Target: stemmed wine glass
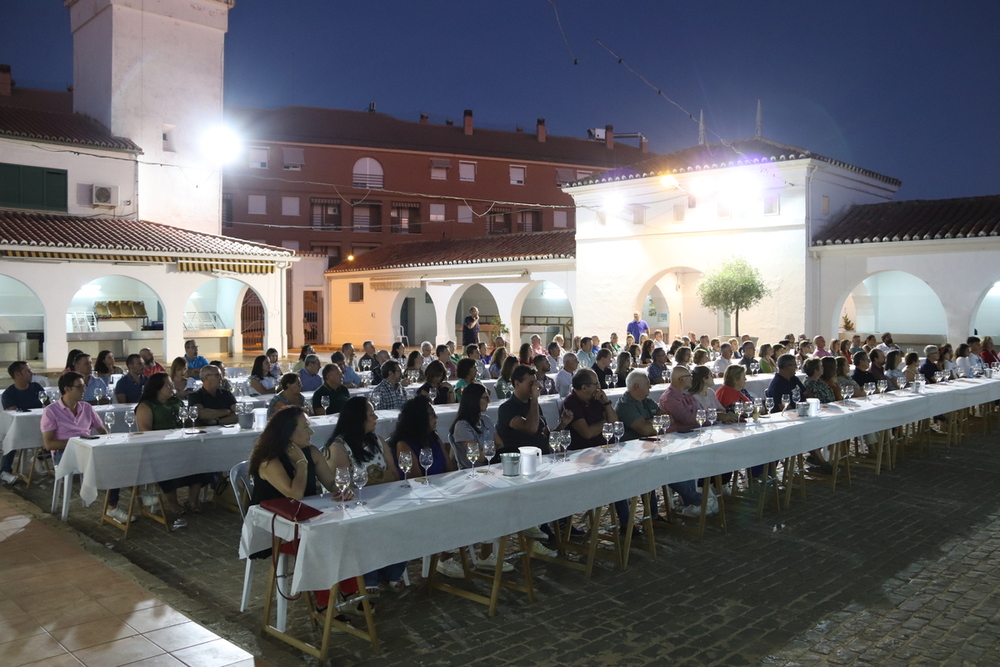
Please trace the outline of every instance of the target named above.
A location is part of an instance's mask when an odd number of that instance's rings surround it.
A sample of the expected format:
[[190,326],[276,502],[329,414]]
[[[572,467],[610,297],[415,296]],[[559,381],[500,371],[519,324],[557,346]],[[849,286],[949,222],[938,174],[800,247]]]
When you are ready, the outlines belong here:
[[131,433],[132,431],[132,427],[135,423],[135,412],[131,409],[127,409],[124,414],[124,420],[128,428],[128,432]]
[[878,380],[877,387],[878,393],[885,393],[888,388],[888,384],[887,380]]
[[718,412],[716,408],[711,408],[705,410],[706,416],[706,421],[709,427],[712,427],[718,418]]
[[374,392],[369,395],[369,399],[372,404],[375,411],[378,411],[380,406],[380,397]]
[[335,471],[335,484],[342,498],[342,504],[338,506],[340,509],[344,509],[346,502],[344,499],[344,495],[351,486],[351,469],[346,466],[341,467],[337,467]]
[[615,421],[613,424],[613,434],[615,438],[616,447],[620,450],[622,446],[621,445],[621,439],[624,435],[625,429],[624,423],[620,421]]
[[370,370],[371,364],[371,359],[363,359],[360,363],[360,368],[362,372],[366,372]]
[[781,407],[782,413],[785,408],[789,406],[790,402],[790,394],[782,394],[781,399]]
[[433,451],[429,448],[426,447],[421,449],[418,460],[420,465],[424,470],[424,477],[423,479],[425,484],[431,484],[427,475],[427,470],[432,466],[434,459]]
[[487,429],[484,432],[484,440],[481,448],[481,452],[486,461],[486,467],[485,474],[490,475],[495,474],[490,471],[490,464],[492,459],[496,453],[496,445],[491,433]]
[[795,387],[792,392],[792,401],[795,403],[801,402],[801,391],[799,387]]
[[406,452],[400,452],[398,456],[398,462],[400,470],[403,472],[404,476],[403,483],[400,485],[404,488],[412,488],[412,485],[407,480],[407,476],[413,467],[412,453],[408,451]]
[[616,373],[612,373],[609,377],[608,381],[609,389],[617,388],[618,384],[619,377]]
[[475,478],[475,473],[476,463],[480,455],[480,447],[478,442],[474,440],[470,440],[467,444],[467,455],[470,462],[470,471],[469,478]]
[[560,431],[550,431],[549,436],[549,443],[554,455],[554,460],[557,464],[559,461],[559,456],[562,440]]
[[330,407],[330,397],[327,395],[323,395],[320,399],[320,404],[323,408],[325,415]]
[[702,427],[707,418],[706,409],[698,409],[696,413],[696,420],[698,424],[699,428]]
[[765,410],[762,414],[762,417],[768,417],[771,413],[774,407],[774,401],[773,397],[768,396],[764,398],[764,404]]
[[43,407],[44,407],[48,398],[48,394],[43,390],[38,392],[38,397],[39,401]]
[[100,386],[95,387],[93,392],[96,403],[100,405],[104,396],[104,388]]
[[869,401],[876,388],[876,383],[872,382],[866,382],[863,387],[865,392],[869,399]]
[[195,427],[196,423],[199,413],[199,409],[198,405],[190,405],[188,408],[188,416],[191,421],[191,431],[194,432],[196,431]]
[[438,389],[432,386],[428,390],[428,396],[433,404],[438,395]]
[[849,401],[853,396],[855,392],[855,387],[852,385],[845,385],[842,389],[842,391],[845,401]]
[[568,456],[568,448],[571,444],[572,438],[571,432],[567,429],[558,432],[560,433],[560,442],[562,454],[562,460],[565,462]]
[[611,439],[614,433],[614,425],[610,422],[605,422],[602,426],[602,435],[605,441],[603,448],[606,452],[610,452],[612,447],[611,443]]
[[114,412],[108,409],[104,416],[104,422],[106,426],[109,433],[110,433],[115,423],[116,419]]
[[185,428],[188,416],[188,408],[182,405],[178,410],[177,417],[180,424],[179,428]]
[[351,472],[353,483],[357,490],[357,499],[356,506],[363,506],[368,504],[360,499],[360,493],[362,489],[366,484],[368,480],[368,473],[367,468],[363,465],[356,465],[352,467]]

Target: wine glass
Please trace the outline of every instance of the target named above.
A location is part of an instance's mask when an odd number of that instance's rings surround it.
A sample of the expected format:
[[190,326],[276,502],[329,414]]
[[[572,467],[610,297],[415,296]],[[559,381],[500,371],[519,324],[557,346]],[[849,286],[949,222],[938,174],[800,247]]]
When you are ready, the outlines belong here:
[[844,395],[845,400],[850,400],[853,396],[855,392],[855,387],[852,385],[845,385],[842,389],[843,397]]
[[188,411],[187,407],[182,405],[178,410],[177,419],[180,425],[180,429],[185,427],[188,415]]
[[706,409],[706,420],[709,427],[712,427],[718,418],[718,412],[716,408]]
[[406,452],[400,452],[398,456],[398,464],[400,469],[404,475],[403,483],[400,485],[404,488],[412,488],[412,485],[407,481],[406,477],[411,470],[413,465],[412,453],[408,451]]
[[799,387],[795,387],[792,392],[791,396],[794,403],[797,403],[801,401],[801,390]]
[[104,422],[109,433],[110,433],[115,423],[116,419],[114,412],[108,409],[104,416]]
[[[491,475],[495,474],[490,471],[490,465],[491,459],[496,455],[496,447],[495,442],[492,437],[492,434],[487,431],[484,434],[484,440],[481,449],[482,454],[486,461],[486,469],[485,474]],[[491,437],[486,437],[487,434]]]
[[101,404],[104,396],[104,388],[100,386],[96,386],[93,392],[95,400],[97,404]]
[[368,473],[367,468],[363,465],[356,465],[352,467],[351,472],[353,483],[357,490],[357,499],[356,506],[363,506],[368,504],[360,499],[360,493],[362,489],[366,484],[368,480]]
[[379,411],[381,401],[380,396],[374,392],[369,395],[369,399],[372,404],[375,411]]
[[605,422],[602,426],[602,435],[605,441],[604,447],[605,451],[610,451],[611,439],[613,435],[614,431],[614,427],[613,423]]
[[774,405],[774,398],[769,396],[764,398],[764,405],[766,410],[762,416],[768,416],[773,411]]
[[753,399],[753,403],[754,411],[759,415],[763,416],[764,413],[763,408],[764,404],[762,398],[756,397]]
[[572,441],[572,433],[567,429],[560,431],[560,441],[562,456],[562,460],[565,462],[568,456],[568,448]]
[[470,462],[470,471],[469,478],[475,478],[475,471],[476,463],[480,455],[480,447],[478,442],[474,440],[470,440],[467,444],[467,455]]
[[864,384],[864,390],[869,399],[876,389],[876,384],[873,382],[868,382]]
[[44,391],[39,391],[38,394],[39,402],[44,406],[48,397],[48,394],[43,390]]
[[698,409],[696,413],[696,420],[698,424],[699,428],[702,427],[707,417],[705,409]]
[[671,426],[672,420],[670,415],[664,414],[662,417],[662,426],[664,434],[668,432]]
[[433,387],[429,387],[428,392],[429,397],[432,403],[435,401],[438,395],[438,389],[432,386]]
[[[350,467],[345,466],[336,468],[334,481],[337,488],[341,495],[342,503],[346,503],[346,500],[342,500],[344,495],[351,485],[351,471]],[[344,504],[337,506],[344,510]]]
[[191,421],[192,429],[193,431],[199,414],[199,406],[195,404],[188,407],[188,416]]
[[883,393],[887,392],[888,384],[887,380],[879,380],[877,383],[877,387],[878,393]]
[[620,449],[621,446],[621,439],[624,435],[625,429],[624,423],[621,421],[615,421],[613,424],[613,432],[615,439],[616,443]]
[[125,411],[124,416],[124,420],[128,428],[128,432],[131,433],[132,431],[132,427],[135,423],[135,411],[130,409]]
[[433,451],[429,448],[426,447],[421,449],[418,460],[420,465],[424,470],[424,477],[423,479],[425,484],[430,484],[429,478],[427,476],[427,470],[432,466],[434,459]]
[[323,395],[320,399],[320,404],[326,414],[330,406],[330,397],[327,395]]
[[550,431],[549,436],[549,443],[554,455],[554,459],[557,463],[559,460],[559,454],[562,440],[561,439],[561,431]]
[[610,389],[617,388],[619,379],[619,377],[616,373],[612,373],[609,377],[608,384]]
[[789,394],[783,394],[781,397],[781,407],[782,413],[787,405],[788,407],[791,399]]
[[371,364],[371,359],[363,359],[360,363],[360,367],[362,372],[366,372],[370,370]]

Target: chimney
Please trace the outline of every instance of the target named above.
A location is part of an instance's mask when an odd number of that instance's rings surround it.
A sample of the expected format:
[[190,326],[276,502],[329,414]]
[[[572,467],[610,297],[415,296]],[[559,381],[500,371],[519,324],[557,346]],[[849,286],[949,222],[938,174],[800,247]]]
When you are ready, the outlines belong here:
[[516,126],[515,128],[515,132],[520,133],[522,133],[524,128],[521,126]]
[[471,136],[473,133],[473,111],[469,109],[464,111],[464,134],[467,136]]
[[429,118],[428,114],[420,114],[420,123],[422,124],[426,124],[429,122]]
[[0,97],[11,97],[13,82],[11,76],[11,66],[7,64],[0,64]]
[[614,136],[613,125],[606,125],[605,130],[605,142],[607,150],[613,149],[614,145]]
[[547,134],[545,122],[545,118],[538,118],[536,128],[537,141],[540,143],[544,143],[546,140]]
[[640,135],[640,149],[642,153],[648,153],[648,141],[646,137]]

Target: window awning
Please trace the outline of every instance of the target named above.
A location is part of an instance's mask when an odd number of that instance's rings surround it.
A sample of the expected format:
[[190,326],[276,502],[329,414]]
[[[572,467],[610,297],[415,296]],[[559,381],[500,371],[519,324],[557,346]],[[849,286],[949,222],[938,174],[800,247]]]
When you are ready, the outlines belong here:
[[565,184],[573,182],[575,179],[575,175],[573,169],[560,168],[556,168],[556,180],[558,184]]
[[435,159],[431,158],[431,168],[441,168],[448,169],[452,166],[450,160],[444,159]]

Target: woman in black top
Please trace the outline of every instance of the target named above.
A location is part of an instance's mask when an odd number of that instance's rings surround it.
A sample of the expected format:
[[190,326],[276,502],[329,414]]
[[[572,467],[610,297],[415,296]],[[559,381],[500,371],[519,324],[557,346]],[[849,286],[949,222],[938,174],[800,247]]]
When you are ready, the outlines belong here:
[[438,360],[434,360],[428,364],[424,370],[424,375],[425,383],[419,388],[418,392],[425,395],[430,399],[430,389],[436,390],[436,394],[432,402],[436,405],[450,404],[457,401],[451,384],[447,383],[447,371],[444,365]]

